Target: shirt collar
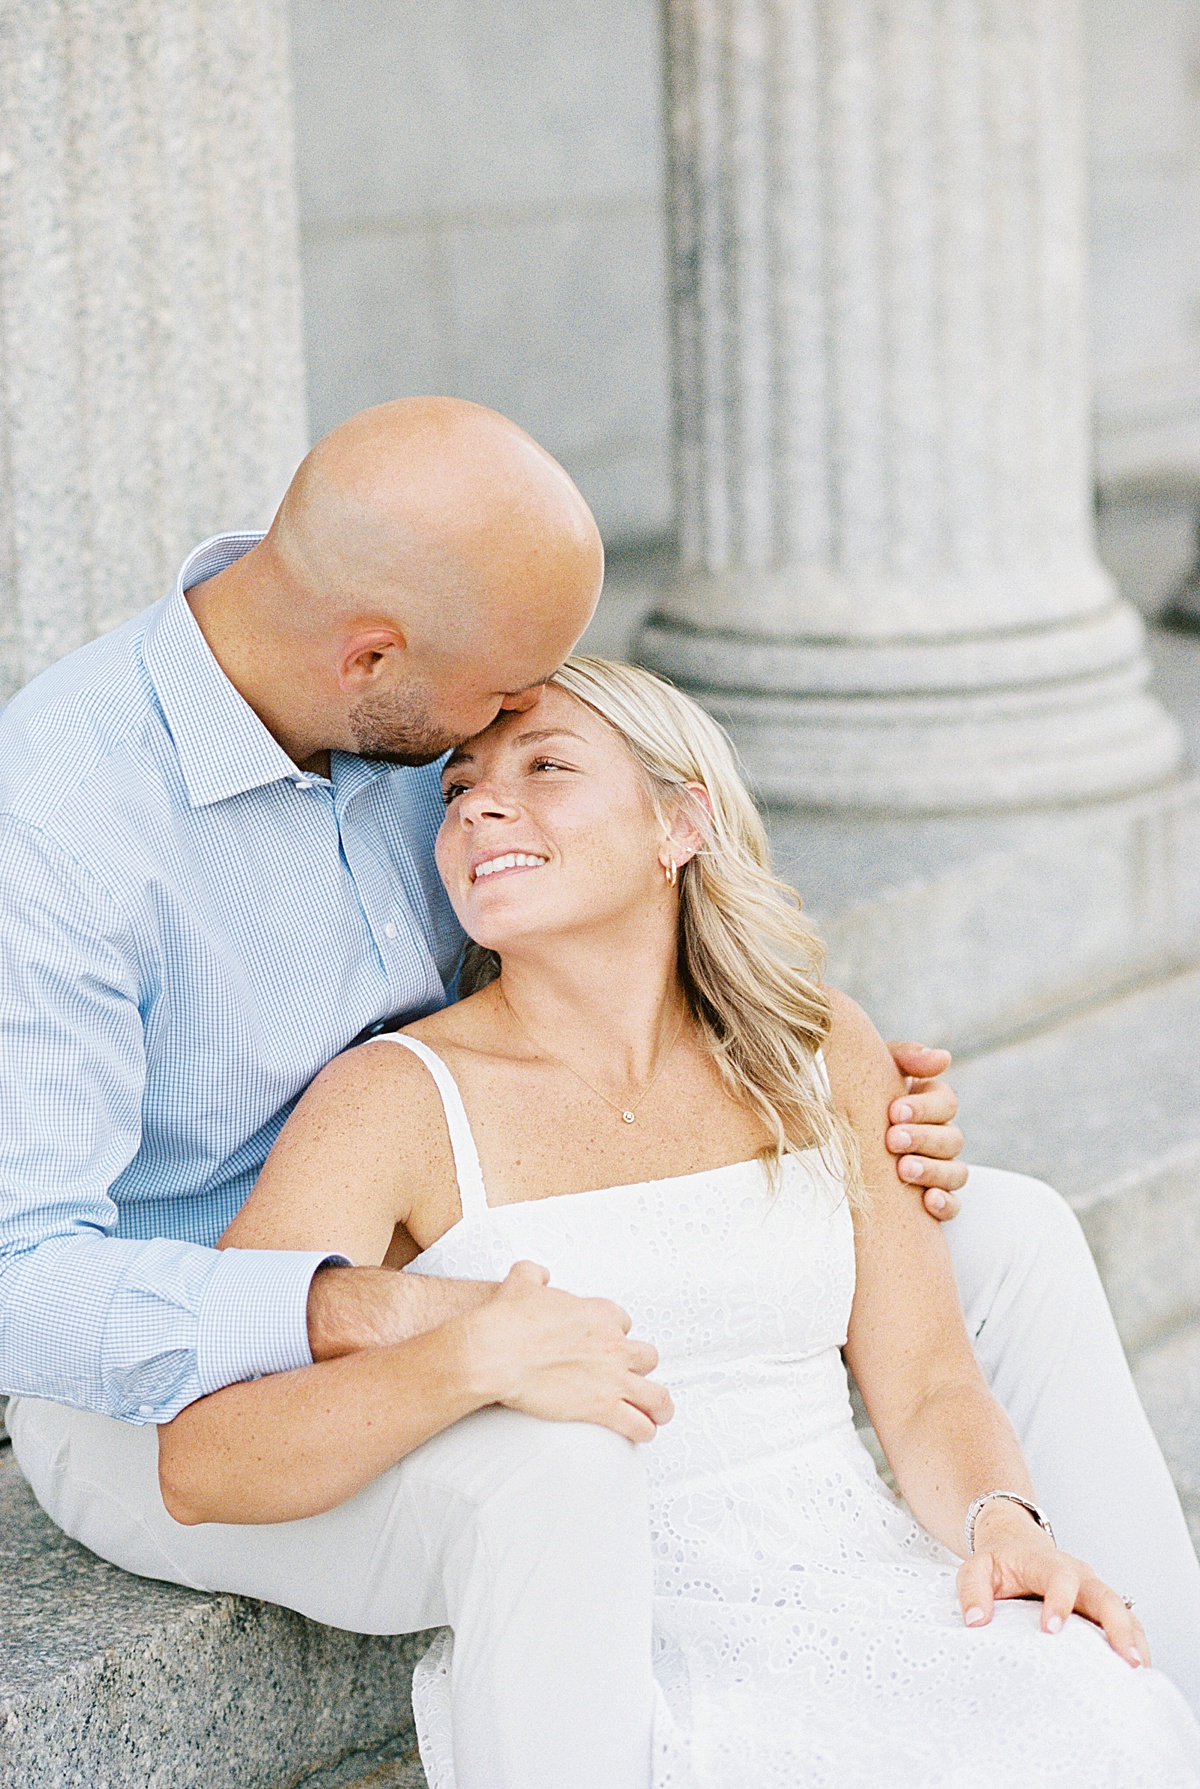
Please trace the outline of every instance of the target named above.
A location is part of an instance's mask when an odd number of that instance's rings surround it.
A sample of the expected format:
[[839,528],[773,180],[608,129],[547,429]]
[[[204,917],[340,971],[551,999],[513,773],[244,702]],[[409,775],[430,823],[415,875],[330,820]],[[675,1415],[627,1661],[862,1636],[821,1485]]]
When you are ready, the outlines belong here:
[[185,591],[233,564],[263,538],[262,531],[219,534],[198,545],[184,562],[172,590],[155,611],[144,634],[143,658],[174,743],[191,805],[199,808],[284,779],[305,778],[219,667],[186,600]]

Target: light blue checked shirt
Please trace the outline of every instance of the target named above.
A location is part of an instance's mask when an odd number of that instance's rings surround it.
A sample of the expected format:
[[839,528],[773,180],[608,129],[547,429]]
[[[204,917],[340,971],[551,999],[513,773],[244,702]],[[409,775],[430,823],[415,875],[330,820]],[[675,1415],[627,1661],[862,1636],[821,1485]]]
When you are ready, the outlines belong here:
[[134,1422],[161,1421],[223,1384],[307,1364],[306,1293],[322,1254],[212,1248],[242,1203],[295,1100],[324,1063],[367,1029],[442,1006],[462,938],[435,871],[431,846],[442,815],[438,768],[400,769],[334,753],[330,781],[298,770],[218,668],[183,592],[233,562],[261,536],[219,535],[189,556],[171,593],[128,624],[70,655],[17,694],[0,718],[0,1390],[49,1398]]

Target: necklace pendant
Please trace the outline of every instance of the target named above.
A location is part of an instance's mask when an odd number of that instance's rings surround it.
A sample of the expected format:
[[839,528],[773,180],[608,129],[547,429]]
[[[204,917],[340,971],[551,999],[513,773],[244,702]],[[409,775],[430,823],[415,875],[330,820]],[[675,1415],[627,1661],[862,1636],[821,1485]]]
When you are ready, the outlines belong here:
[[635,1117],[633,1110],[624,1110],[621,1114],[623,1122],[627,1124],[633,1124]]

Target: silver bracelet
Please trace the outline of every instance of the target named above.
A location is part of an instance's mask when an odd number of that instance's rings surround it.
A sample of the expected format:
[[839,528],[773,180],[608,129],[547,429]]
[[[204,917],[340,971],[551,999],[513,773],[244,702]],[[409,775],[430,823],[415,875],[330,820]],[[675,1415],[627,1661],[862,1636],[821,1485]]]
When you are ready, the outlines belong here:
[[1006,1490],[992,1490],[975,1498],[968,1511],[965,1526],[966,1551],[969,1556],[975,1552],[974,1536],[977,1520],[984,1507],[992,1500],[1004,1500],[1012,1502],[1023,1508],[1047,1535],[1052,1545],[1057,1545],[1050,1519],[1040,1507],[1023,1496]]

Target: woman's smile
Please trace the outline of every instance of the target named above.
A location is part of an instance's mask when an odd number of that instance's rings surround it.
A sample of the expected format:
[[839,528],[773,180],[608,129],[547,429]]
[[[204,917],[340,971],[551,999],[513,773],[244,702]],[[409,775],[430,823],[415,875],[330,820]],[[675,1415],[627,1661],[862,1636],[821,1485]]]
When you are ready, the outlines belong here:
[[484,856],[470,868],[470,881],[475,883],[484,878],[489,878],[518,870],[539,869],[549,860],[545,855],[519,851],[515,852],[510,851]]

